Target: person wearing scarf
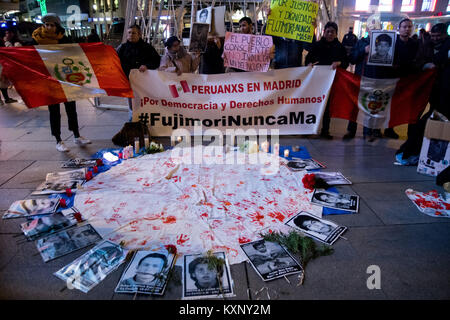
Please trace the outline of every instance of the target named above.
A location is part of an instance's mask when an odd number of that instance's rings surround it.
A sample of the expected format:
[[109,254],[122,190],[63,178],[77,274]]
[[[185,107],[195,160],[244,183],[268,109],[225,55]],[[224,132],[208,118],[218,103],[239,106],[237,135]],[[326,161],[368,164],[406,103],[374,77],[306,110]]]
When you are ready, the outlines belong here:
[[[41,18],[44,25],[35,30],[32,34],[33,40],[33,45],[46,45],[70,43],[70,40],[65,35],[65,31],[61,24],[60,18],[54,14],[50,13]],[[65,152],[70,151],[61,139],[61,125],[60,104],[49,105],[51,133],[56,139],[56,149],[61,152]],[[85,145],[91,143],[91,141],[81,136],[80,137],[75,101],[72,101],[64,103],[68,121],[68,129],[73,132],[75,145]]]
[[169,37],[165,43],[166,48],[164,54],[161,59],[160,66],[158,70],[162,71],[178,73],[176,74],[180,75],[183,73],[194,73],[197,69],[199,65],[200,61],[200,54],[198,53],[192,55],[186,52],[180,41],[176,36]]

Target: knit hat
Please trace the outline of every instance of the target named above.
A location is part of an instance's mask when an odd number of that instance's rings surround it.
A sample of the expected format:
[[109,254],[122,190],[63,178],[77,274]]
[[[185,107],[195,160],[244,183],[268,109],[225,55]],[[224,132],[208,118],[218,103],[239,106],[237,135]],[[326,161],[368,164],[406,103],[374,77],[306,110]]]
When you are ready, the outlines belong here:
[[53,13],[49,13],[42,17],[41,21],[44,23],[48,22],[51,23],[55,23],[57,25],[61,26],[61,21],[59,17],[55,14]]

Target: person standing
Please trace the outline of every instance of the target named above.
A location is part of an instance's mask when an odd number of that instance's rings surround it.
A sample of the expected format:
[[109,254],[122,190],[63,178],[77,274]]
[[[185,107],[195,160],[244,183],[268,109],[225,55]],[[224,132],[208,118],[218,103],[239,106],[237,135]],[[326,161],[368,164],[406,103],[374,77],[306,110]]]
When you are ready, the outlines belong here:
[[[5,35],[3,39],[3,43],[5,47],[18,47],[22,46],[22,44],[18,37],[17,32],[13,30],[6,30]],[[8,94],[8,88],[12,85],[11,83],[5,76],[1,75],[0,82],[0,90],[2,94],[6,104],[10,103],[14,103],[18,101],[17,100],[10,98]],[[3,102],[0,98],[0,105],[4,103]]]
[[90,43],[101,42],[99,35],[97,33],[95,28],[91,30],[91,32],[87,38],[87,42]]
[[158,70],[162,71],[169,72],[177,73],[177,75],[181,75],[183,73],[194,73],[197,69],[199,65],[200,61],[200,53],[189,54],[181,44],[181,42],[176,36],[172,36],[166,40],[165,45],[166,46],[164,54],[161,59],[160,65]]
[[348,33],[344,36],[342,40],[342,44],[345,48],[347,53],[347,56],[350,56],[351,49],[355,46],[358,40],[356,36],[353,32],[353,27],[349,27]]
[[[139,25],[132,25],[127,30],[127,41],[118,46],[116,50],[123,70],[128,79],[131,69],[137,69],[141,72],[144,72],[149,69],[158,69],[160,62],[160,56],[152,45],[144,41],[141,36],[141,31]],[[129,121],[132,121],[132,98],[128,98],[129,114]]]
[[[304,63],[309,66],[317,65],[330,65],[333,70],[339,67],[345,70],[348,66],[348,60],[346,51],[344,47],[337,38],[338,27],[335,22],[329,22],[325,25],[323,37],[312,45],[311,49],[307,55]],[[322,123],[322,129],[320,134],[321,138],[330,139],[334,138],[329,133],[330,122],[329,109],[329,102],[328,100],[324,113]]]
[[224,61],[222,57],[223,52],[224,48],[224,38],[216,36],[208,38],[207,46],[205,52],[202,54],[199,69],[199,74],[217,74],[224,73],[225,70],[224,65]]
[[[53,13],[49,13],[41,19],[44,25],[34,30],[32,34],[33,44],[45,45],[70,43],[69,39],[65,36],[65,30],[61,25],[61,21],[59,17]],[[61,152],[65,152],[70,151],[61,139],[61,125],[60,104],[48,105],[50,116],[51,133],[56,139],[56,149]],[[79,132],[78,122],[76,108],[76,101],[64,102],[64,104],[68,119],[69,130],[73,132],[75,144],[82,146],[91,143],[91,141],[81,136]]]
[[438,23],[432,27],[430,34],[431,36],[430,50],[432,55],[424,58],[424,62],[423,69],[431,69],[435,68],[437,73],[432,89],[429,101],[430,105],[430,110],[419,119],[417,123],[408,126],[408,138],[405,143],[401,145],[395,156],[397,163],[401,165],[416,165],[418,162],[424,134],[426,122],[434,111],[438,111],[450,120],[450,110],[449,106],[450,96],[450,38],[447,33],[447,26],[443,23]]

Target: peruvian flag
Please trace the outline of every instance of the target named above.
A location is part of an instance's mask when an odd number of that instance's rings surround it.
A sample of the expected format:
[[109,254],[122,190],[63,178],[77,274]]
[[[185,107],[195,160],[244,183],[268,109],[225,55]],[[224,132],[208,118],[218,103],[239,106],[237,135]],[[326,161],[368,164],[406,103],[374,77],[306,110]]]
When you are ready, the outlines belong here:
[[74,101],[91,97],[106,96],[133,97],[133,92],[123,71],[117,53],[113,48],[102,43],[80,43],[78,44],[61,44],[0,48],[0,62],[3,68],[2,72],[13,84],[27,106],[30,108],[70,101]]
[[173,98],[175,98],[179,97],[178,91],[181,90],[185,93],[190,92],[189,86],[186,80],[181,80],[180,83],[181,87],[177,87],[177,85],[171,84],[173,85],[169,85],[169,90]]
[[356,122],[366,127],[375,129],[382,128],[391,128],[402,124],[411,123],[415,123],[426,107],[429,99],[434,80],[435,74],[434,70],[429,70],[419,74],[414,74],[404,78],[388,79],[374,79],[356,75],[338,67],[330,94],[330,117],[346,119]]

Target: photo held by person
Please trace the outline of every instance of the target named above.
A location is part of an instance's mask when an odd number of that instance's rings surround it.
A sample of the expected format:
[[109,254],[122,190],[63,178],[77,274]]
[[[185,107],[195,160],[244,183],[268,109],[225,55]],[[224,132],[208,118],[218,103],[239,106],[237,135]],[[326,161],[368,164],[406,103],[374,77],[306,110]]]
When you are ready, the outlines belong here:
[[[56,14],[50,13],[42,17],[43,26],[36,29],[32,34],[34,45],[45,45],[70,43],[70,41],[65,34],[65,30],[62,28],[60,19]],[[48,105],[50,117],[51,133],[56,139],[56,149],[61,152],[65,152],[70,151],[61,138],[61,123],[60,104]],[[76,101],[64,102],[68,120],[68,129],[73,132],[75,144],[82,146],[91,143],[91,141],[81,136],[79,132],[78,119],[76,108]]]
[[[348,67],[348,60],[346,51],[344,47],[337,38],[338,27],[335,22],[329,22],[325,25],[322,38],[313,44],[309,52],[306,57],[305,62],[306,65],[312,67],[315,65],[330,65],[333,70],[339,67],[345,69]],[[329,132],[330,127],[329,102],[327,103],[322,121],[322,128],[319,136],[326,139],[333,139]]]

